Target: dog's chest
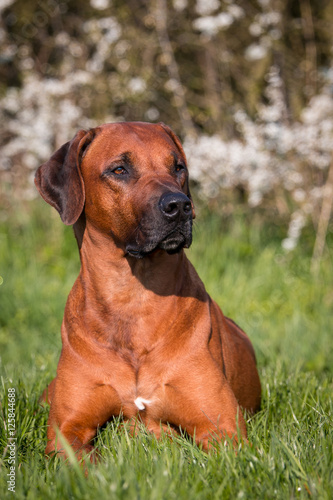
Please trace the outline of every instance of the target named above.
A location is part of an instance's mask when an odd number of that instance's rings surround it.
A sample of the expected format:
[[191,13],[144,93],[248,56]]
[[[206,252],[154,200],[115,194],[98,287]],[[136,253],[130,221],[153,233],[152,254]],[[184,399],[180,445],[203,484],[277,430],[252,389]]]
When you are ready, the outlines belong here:
[[155,418],[162,418],[163,410],[166,399],[166,390],[169,380],[167,372],[164,368],[164,362],[156,363],[156,357],[152,351],[142,352],[140,356],[128,349],[117,353],[118,361],[110,381],[110,384],[117,393],[121,406],[121,411],[125,418],[131,418],[139,414],[143,420],[148,416],[152,416]]

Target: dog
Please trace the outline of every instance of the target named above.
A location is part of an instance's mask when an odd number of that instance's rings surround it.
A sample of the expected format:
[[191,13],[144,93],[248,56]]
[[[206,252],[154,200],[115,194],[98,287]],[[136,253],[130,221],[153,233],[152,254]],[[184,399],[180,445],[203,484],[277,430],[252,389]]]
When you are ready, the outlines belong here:
[[58,211],[63,222],[73,226],[80,253],[81,270],[67,300],[62,327],[62,348],[56,376],[43,395],[51,405],[48,423],[46,455],[56,452],[64,454],[63,444],[66,440],[78,455],[93,450],[93,440],[99,427],[115,416],[122,415],[125,421],[141,422],[158,437],[164,432],[185,432],[207,451],[215,440],[247,441],[246,425],[241,409],[252,413],[260,409],[261,389],[253,347],[247,335],[230,319],[224,316],[218,305],[211,299],[197,273],[183,251],[191,245],[194,208],[190,192],[186,158],[179,138],[164,123],[124,122],[102,125],[88,131],[81,130],[36,171],[35,184],[43,199]]

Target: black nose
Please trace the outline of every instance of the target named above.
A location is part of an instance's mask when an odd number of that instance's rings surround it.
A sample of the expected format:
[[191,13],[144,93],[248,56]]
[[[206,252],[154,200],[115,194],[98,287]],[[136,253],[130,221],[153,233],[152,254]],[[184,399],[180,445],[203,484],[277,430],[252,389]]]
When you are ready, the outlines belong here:
[[188,217],[190,216],[192,209],[191,202],[189,198],[185,194],[181,193],[171,193],[173,192],[162,195],[159,201],[159,207],[162,213],[168,220],[172,221],[178,218],[179,216]]

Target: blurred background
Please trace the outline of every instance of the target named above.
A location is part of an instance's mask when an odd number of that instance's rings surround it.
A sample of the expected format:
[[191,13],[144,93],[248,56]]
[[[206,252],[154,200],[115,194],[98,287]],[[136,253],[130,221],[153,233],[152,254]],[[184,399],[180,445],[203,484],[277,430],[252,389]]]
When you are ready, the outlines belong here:
[[325,369],[333,370],[333,348],[331,340],[333,300],[332,278],[333,122],[333,4],[330,0],[92,0],[86,2],[45,0],[0,0],[1,19],[0,36],[0,332],[1,360],[13,366],[29,361],[38,370],[55,368],[60,344],[59,331],[66,297],[79,270],[79,259],[71,229],[62,225],[57,213],[40,199],[32,181],[36,168],[80,129],[120,120],[164,121],[180,136],[188,157],[192,192],[197,210],[193,244],[189,253],[209,291],[228,314],[241,324],[254,341],[260,364],[269,366],[276,357],[288,362],[295,360],[319,372]]
[[1,206],[6,209],[16,200],[29,200],[37,196],[33,183],[34,170],[57,148],[72,137],[77,129],[91,127],[104,122],[126,120],[163,121],[172,127],[184,143],[190,166],[192,181],[199,198],[219,210],[223,198],[223,213],[233,212],[237,204],[250,213],[260,212],[263,217],[285,224],[285,236],[281,243],[286,250],[295,249],[304,226],[320,232],[317,253],[322,253],[324,235],[333,228],[329,224],[333,179],[328,173],[332,162],[333,136],[333,4],[328,0],[129,0],[91,0],[86,2],[45,0],[1,0],[0,56]]

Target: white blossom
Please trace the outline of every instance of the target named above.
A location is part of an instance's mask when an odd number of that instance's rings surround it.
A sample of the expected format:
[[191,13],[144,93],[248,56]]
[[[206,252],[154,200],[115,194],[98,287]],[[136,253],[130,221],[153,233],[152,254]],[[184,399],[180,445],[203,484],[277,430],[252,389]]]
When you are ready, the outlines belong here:
[[213,36],[217,34],[220,29],[225,29],[229,27],[234,21],[233,17],[230,13],[226,12],[222,12],[216,16],[208,16],[197,18],[193,23],[194,28],[209,36]]
[[12,5],[15,1],[16,0],[0,0],[0,13],[7,8]]
[[90,5],[97,10],[104,10],[110,6],[110,0],[90,0]]
[[218,0],[196,0],[196,4],[195,9],[197,13],[201,16],[203,16],[208,15],[217,10],[220,6],[220,1]]
[[92,19],[83,23],[83,29],[88,35],[90,39],[95,45],[95,52],[92,57],[92,58],[87,61],[86,66],[87,71],[94,73],[99,73],[103,70],[105,62],[108,58],[111,50],[111,46],[120,38],[122,32],[121,27],[115,18],[111,17],[106,17],[99,19]]
[[236,4],[232,4],[228,6],[227,10],[230,15],[235,19],[241,19],[245,14],[244,10],[239,6]]
[[134,94],[136,94],[143,93],[146,89],[146,85],[145,81],[141,78],[140,77],[136,77],[134,78],[133,78],[129,81],[128,86],[129,90]]
[[245,58],[251,61],[254,61],[262,59],[267,55],[267,50],[263,45],[256,43],[255,43],[248,46],[245,51]]
[[184,142],[184,148],[188,158],[191,177],[198,183],[201,197],[217,197],[222,189],[231,189],[237,186],[242,186],[248,194],[248,204],[253,207],[261,204],[267,195],[274,192],[274,188],[281,188],[290,192],[298,208],[291,217],[287,238],[283,242],[283,248],[289,251],[295,248],[308,216],[321,201],[323,194],[323,186],[317,186],[310,189],[304,166],[308,168],[327,169],[332,161],[333,143],[333,98],[325,86],[321,93],[311,99],[308,106],[303,110],[300,121],[289,124],[285,118],[287,113],[283,96],[283,83],[276,67],[272,66],[267,76],[268,85],[265,93],[269,102],[259,108],[257,121],[251,120],[241,108],[234,113],[234,120],[243,139],[226,141],[219,135],[208,136],[203,135],[195,139],[187,137]]
[[159,118],[160,114],[157,108],[153,107],[151,107],[146,111],[145,116],[147,119],[148,120],[153,122],[157,120]]
[[249,27],[249,31],[251,35],[256,37],[260,36],[263,32],[263,27],[257,22],[253,22]]
[[180,12],[184,10],[188,5],[188,0],[173,0],[173,6],[175,9],[175,10]]

